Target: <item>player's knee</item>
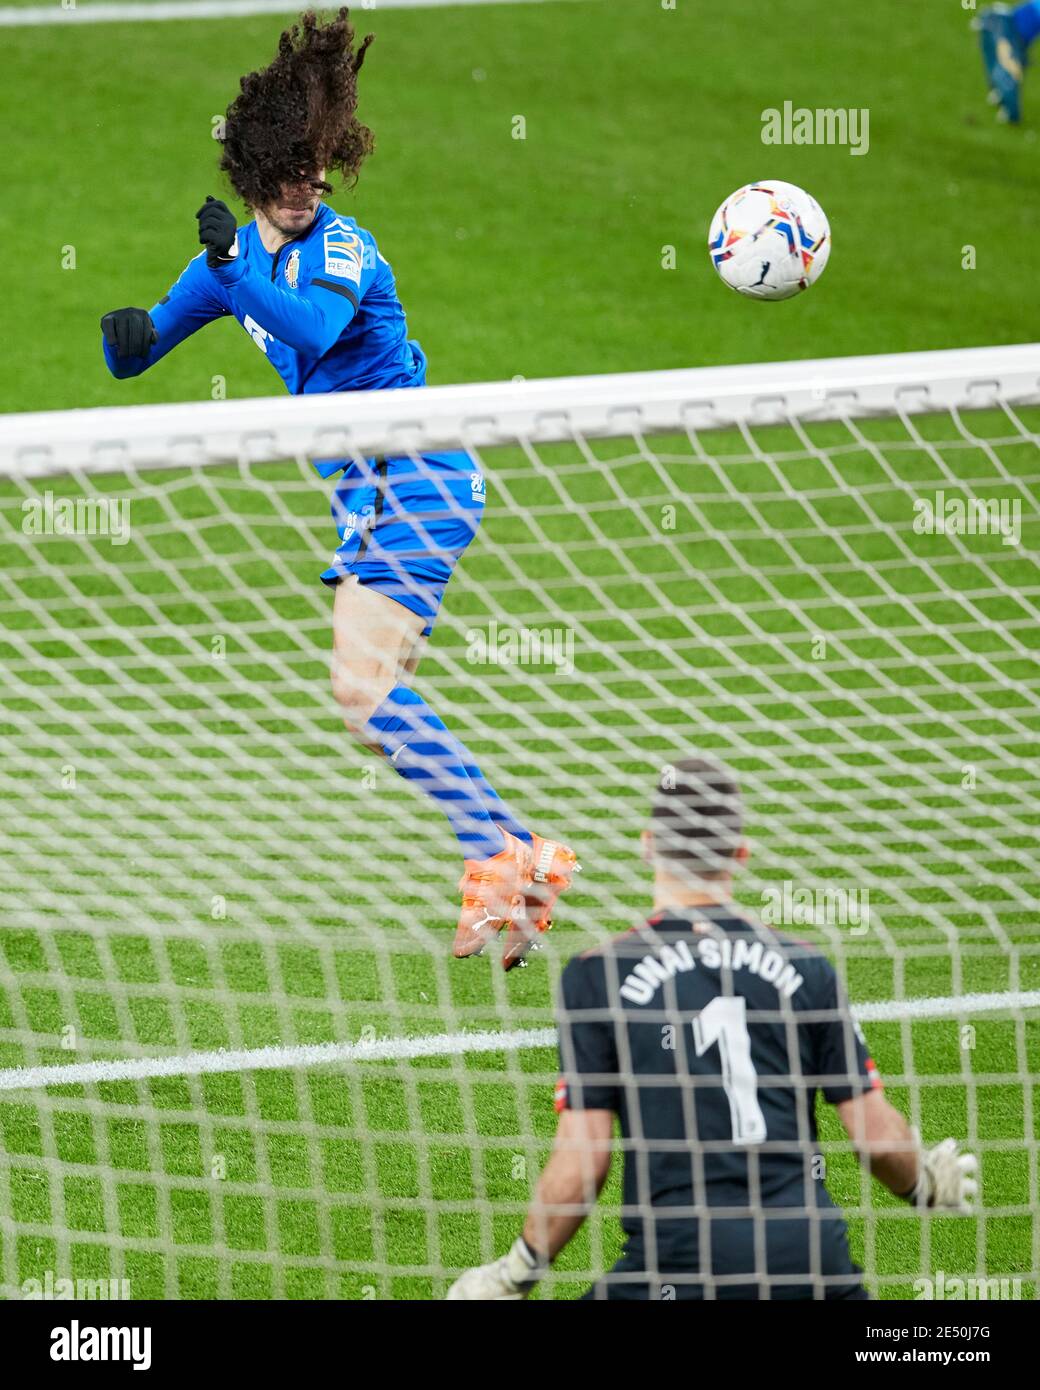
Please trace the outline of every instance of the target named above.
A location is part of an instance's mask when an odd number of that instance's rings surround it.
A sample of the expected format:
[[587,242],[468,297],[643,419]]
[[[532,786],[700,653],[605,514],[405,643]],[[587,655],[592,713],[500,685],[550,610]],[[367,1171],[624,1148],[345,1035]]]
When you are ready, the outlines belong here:
[[349,732],[360,737],[364,732],[366,726],[378,707],[379,701],[371,696],[363,687],[359,687],[351,682],[333,675],[332,684],[333,694],[340,708],[341,716]]
[[366,734],[366,726],[389,692],[391,684],[385,681],[362,680],[341,662],[334,660],[330,673],[333,695],[339,706],[344,723],[350,733],[371,743],[371,733]]

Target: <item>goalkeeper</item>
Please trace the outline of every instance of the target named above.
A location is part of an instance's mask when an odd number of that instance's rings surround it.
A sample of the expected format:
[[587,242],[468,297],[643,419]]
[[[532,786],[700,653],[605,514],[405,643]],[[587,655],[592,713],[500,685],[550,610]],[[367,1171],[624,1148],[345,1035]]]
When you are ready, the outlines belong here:
[[[241,228],[225,203],[209,197],[198,212],[198,239],[204,247],[156,306],[115,310],[101,318],[105,361],[117,379],[138,376],[205,324],[229,315],[238,321],[294,394],[423,387],[427,362],[419,344],[408,336],[394,277],[372,234],[322,201],[331,171],[353,180],[373,146],[372,133],[357,120],[357,76],[372,36],[357,44],[346,8],[326,24],[309,11],[280,37],[278,54],[267,68],[242,77],[239,94],[227,111],[221,167],[254,219]],[[331,505],[341,543],[321,579],[334,589],[332,685],[348,730],[364,745],[385,754],[394,770],[432,800],[453,826],[464,859],[462,909],[455,940],[455,956],[477,955],[493,933],[508,929],[502,963],[507,969],[522,963],[576,867],[573,851],[527,830],[490,786],[471,755],[412,686],[412,681],[455,565],[480,526],[486,488],[478,463],[464,450],[316,464],[323,478],[339,474]]]
[[559,1024],[562,1077],[557,1092],[558,1132],[520,1237],[502,1259],[465,1272],[448,1291],[452,1300],[517,1299],[526,1296],[583,1222],[608,1177],[616,1116],[624,1144],[622,1225],[628,1241],[619,1263],[584,1295],[588,1299],[862,1299],[868,1297],[848,1250],[845,1221],[823,1184],[815,1112],[817,1091],[834,1106],[854,1145],[876,1178],[897,1195],[922,1208],[966,1212],[976,1191],[975,1160],[950,1139],[929,1150],[882,1093],[881,1082],[831,966],[817,950],[744,918],[730,900],[731,870],[746,858],[739,791],[729,772],[709,759],[689,759],[673,768],[657,792],[643,848],[655,871],[655,913],[645,924],[570,962],[562,975]]

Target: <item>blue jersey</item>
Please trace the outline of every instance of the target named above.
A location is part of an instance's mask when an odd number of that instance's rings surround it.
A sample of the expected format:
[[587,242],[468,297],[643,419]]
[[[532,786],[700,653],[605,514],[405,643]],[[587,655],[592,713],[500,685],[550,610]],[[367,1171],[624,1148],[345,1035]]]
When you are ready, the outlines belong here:
[[[391,267],[379,252],[373,234],[321,203],[310,228],[271,253],[264,248],[255,221],[237,230],[237,255],[212,269],[201,251],[150,314],[159,338],[146,355],[118,360],[114,347],[102,340],[106,363],[116,378],[136,377],[209,321],[227,316],[236,318],[294,395],[425,386],[426,359],[418,343],[409,338]],[[367,460],[315,459],[312,464],[324,478],[342,472],[331,506],[341,542],[321,580],[333,586],[350,574],[422,616],[429,634],[455,565],[479,528],[485,499],[484,480],[477,463],[465,449]]]
[[134,377],[153,365],[191,334],[215,318],[234,316],[275,368],[291,394],[424,386],[427,361],[418,343],[407,338],[406,323],[390,265],[379,252],[373,234],[321,203],[310,228],[272,253],[264,248],[255,221],[237,230],[238,256],[211,270],[204,251],[193,259],[165,297],[149,311],[159,337],[146,356],[119,360],[112,345],[103,343],[107,365],[116,378]]

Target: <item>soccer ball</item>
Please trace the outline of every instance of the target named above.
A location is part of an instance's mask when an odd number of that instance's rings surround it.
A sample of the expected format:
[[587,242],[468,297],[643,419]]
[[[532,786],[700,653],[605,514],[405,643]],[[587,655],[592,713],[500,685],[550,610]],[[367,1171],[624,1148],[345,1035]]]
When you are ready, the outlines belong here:
[[723,201],[712,220],[708,245],[713,264],[724,282],[743,296],[765,300],[784,300],[806,289],[818,279],[827,264],[831,245],[829,223],[821,207],[807,192],[785,181],[765,180],[742,187]]

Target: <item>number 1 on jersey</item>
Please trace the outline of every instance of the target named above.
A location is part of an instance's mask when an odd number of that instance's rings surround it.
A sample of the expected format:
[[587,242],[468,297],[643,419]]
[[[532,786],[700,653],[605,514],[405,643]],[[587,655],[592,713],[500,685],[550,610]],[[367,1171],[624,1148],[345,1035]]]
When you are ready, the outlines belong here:
[[766,1137],[766,1124],[757,1096],[757,1076],[751,1054],[751,1042],[746,1020],[746,1001],[742,996],[726,997],[718,996],[692,1022],[696,1055],[700,1057],[716,1042],[720,1051],[722,1085],[729,1103],[734,1144],[751,1145],[763,1142]]

